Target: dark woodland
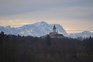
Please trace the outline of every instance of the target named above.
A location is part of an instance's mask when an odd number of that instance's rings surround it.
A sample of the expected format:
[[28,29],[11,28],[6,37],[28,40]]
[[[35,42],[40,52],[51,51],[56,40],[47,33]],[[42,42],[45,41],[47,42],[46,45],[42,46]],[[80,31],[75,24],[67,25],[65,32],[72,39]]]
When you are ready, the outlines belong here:
[[0,34],[0,62],[93,62],[93,38],[90,38],[92,37],[82,40],[77,39],[65,38],[67,37],[61,38],[51,38],[48,36],[44,38],[41,38],[29,36],[23,36],[7,35],[2,32]]

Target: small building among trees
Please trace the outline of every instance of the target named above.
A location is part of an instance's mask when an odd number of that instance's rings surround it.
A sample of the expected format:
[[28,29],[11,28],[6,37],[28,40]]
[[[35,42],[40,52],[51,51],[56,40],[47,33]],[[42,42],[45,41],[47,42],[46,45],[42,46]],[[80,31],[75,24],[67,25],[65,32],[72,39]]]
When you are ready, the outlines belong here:
[[56,26],[54,24],[53,28],[53,32],[50,32],[49,35],[51,38],[63,38],[64,37],[63,34],[59,34],[56,29]]

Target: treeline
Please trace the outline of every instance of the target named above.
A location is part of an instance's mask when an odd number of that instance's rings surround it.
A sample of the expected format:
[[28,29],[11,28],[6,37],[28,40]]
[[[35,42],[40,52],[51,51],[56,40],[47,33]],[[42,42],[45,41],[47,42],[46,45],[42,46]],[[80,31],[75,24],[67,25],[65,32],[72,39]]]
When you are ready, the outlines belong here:
[[27,36],[26,37],[22,36],[6,35],[2,32],[0,34],[0,62],[93,62],[93,38],[90,37],[90,38],[82,40],[67,38],[50,38],[48,35],[46,38],[42,38]]

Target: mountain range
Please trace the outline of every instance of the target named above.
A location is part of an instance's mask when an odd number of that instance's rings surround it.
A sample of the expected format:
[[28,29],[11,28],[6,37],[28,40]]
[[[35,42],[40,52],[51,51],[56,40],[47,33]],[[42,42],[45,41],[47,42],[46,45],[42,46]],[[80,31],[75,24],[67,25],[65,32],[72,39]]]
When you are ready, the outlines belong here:
[[86,38],[93,37],[93,32],[85,31],[82,32],[73,34],[69,34],[68,37],[75,38]]
[[80,37],[84,38],[91,37],[89,36],[93,37],[93,33],[88,31],[86,31],[79,33],[72,34],[68,34],[63,27],[59,24],[49,24],[45,22],[41,21],[42,22],[39,22],[32,24],[25,25],[20,27],[14,28],[15,27],[5,26],[7,27],[0,26],[0,31],[2,31],[6,34],[16,35],[27,36],[33,36],[38,37],[43,36],[48,34],[48,33],[53,31],[53,26],[55,25],[57,29],[57,32],[60,34],[62,34],[67,37],[76,38]]

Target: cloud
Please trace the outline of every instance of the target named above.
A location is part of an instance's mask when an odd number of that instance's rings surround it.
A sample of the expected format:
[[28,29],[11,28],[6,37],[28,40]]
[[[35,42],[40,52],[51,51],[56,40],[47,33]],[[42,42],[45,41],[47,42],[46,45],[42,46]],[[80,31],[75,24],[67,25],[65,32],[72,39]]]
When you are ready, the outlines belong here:
[[5,17],[6,16],[1,16],[1,19],[6,19],[4,18],[11,19],[27,19],[34,20],[32,19],[43,20],[48,20],[46,19],[55,20],[60,20],[64,19],[68,20],[66,19],[70,20],[69,19],[74,20],[78,19],[76,20],[93,20],[93,16],[92,18],[93,14],[93,7],[81,7],[77,6],[71,7],[65,7],[61,6],[63,7],[55,7],[49,8],[45,8],[42,10],[35,11],[31,12],[23,13],[21,14],[9,15]]
[[77,6],[75,5],[79,6],[78,5],[86,6],[90,5],[93,6],[92,1],[93,0],[0,0],[0,15],[12,15],[24,13],[32,12],[45,9],[47,8],[58,7],[64,7]]

